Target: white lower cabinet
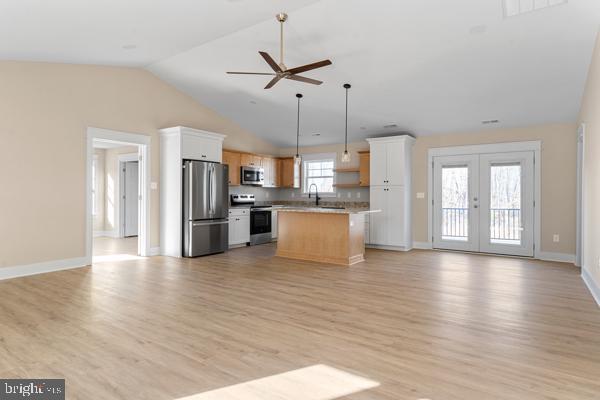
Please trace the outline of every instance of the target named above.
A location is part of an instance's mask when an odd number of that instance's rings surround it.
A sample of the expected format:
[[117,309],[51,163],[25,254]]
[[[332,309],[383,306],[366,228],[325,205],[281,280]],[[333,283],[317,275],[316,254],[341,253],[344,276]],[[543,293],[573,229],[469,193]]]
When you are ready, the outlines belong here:
[[240,209],[229,209],[229,246],[248,243],[250,240],[250,212],[249,208],[244,208]]
[[403,186],[372,186],[370,192],[370,205],[371,209],[378,209],[383,211],[371,214],[369,227],[370,231],[369,239],[369,243],[375,245],[399,247],[407,248],[411,247],[407,242],[406,228],[410,226],[408,225],[405,217],[407,213],[405,194],[405,190]]

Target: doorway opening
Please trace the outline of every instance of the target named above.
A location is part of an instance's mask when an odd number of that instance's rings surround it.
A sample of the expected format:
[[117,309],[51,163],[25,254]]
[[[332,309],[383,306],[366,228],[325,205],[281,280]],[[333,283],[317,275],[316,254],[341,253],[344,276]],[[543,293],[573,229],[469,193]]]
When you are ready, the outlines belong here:
[[[430,207],[430,234],[433,249],[454,250],[529,257],[537,257],[539,234],[539,207],[536,207],[536,200],[539,193],[539,164],[536,169],[537,142],[524,142],[493,145],[469,146],[430,150],[430,192],[432,196]],[[513,151],[517,149],[526,151]]]
[[140,135],[94,128],[88,128],[88,243],[87,254],[92,265],[105,262],[129,260],[149,255],[148,242],[148,223],[149,137]]

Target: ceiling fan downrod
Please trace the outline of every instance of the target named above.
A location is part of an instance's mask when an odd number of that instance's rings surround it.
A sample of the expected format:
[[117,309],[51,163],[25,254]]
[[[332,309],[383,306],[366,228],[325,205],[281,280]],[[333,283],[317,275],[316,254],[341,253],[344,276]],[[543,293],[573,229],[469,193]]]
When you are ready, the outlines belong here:
[[276,15],[277,20],[280,22],[280,64],[279,62],[280,67],[284,70],[286,70],[286,68],[284,64],[284,22],[288,19],[288,15],[287,14],[282,12]]

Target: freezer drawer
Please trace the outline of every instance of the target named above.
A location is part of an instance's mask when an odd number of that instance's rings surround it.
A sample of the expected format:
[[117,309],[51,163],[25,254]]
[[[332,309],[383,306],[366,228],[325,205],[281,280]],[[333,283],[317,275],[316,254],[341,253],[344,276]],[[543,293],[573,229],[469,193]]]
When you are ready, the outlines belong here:
[[183,257],[194,257],[223,252],[228,249],[228,219],[220,220],[196,221],[187,221],[184,231]]

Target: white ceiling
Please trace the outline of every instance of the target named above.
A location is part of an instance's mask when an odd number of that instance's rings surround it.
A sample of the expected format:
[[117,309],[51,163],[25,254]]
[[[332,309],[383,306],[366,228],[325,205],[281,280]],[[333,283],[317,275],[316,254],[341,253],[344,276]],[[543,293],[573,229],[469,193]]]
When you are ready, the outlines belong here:
[[[481,120],[499,119],[501,124],[484,127],[509,127],[556,122],[575,122],[600,18],[600,0],[570,0],[567,4],[504,19],[502,0],[284,0],[180,0],[176,1],[58,0],[5,0],[0,3],[0,34],[7,39],[0,43],[0,58],[118,65],[145,66],[153,73],[254,133],[278,145],[295,145],[296,93],[302,91],[301,145],[343,142],[344,114],[344,82],[351,82],[349,130],[350,140],[403,130],[422,135],[484,129]],[[325,81],[321,87],[284,80],[270,90],[263,89],[269,77],[225,75],[226,70],[269,71],[257,52],[262,49],[278,57],[278,26],[273,14],[284,10],[291,16],[286,25],[286,63],[289,67],[329,58],[334,65],[304,74]],[[383,125],[397,123],[398,129],[383,129]],[[125,50],[121,46],[135,43],[137,49]]]

